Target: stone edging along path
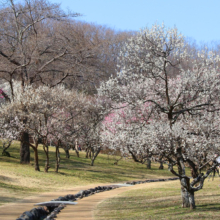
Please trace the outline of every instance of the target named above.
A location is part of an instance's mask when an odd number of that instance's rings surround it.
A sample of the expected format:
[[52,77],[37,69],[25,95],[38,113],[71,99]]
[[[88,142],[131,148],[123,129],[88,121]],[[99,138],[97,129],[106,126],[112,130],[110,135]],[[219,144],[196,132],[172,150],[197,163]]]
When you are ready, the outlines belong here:
[[106,186],[100,186],[86,190],[81,190],[77,193],[73,195],[74,194],[69,194],[65,196],[61,196],[56,199],[50,201],[57,201],[57,203],[55,204],[50,204],[48,201],[48,204],[42,207],[40,207],[34,208],[29,211],[24,212],[20,217],[15,220],[37,220],[41,219],[48,220],[54,220],[59,212],[67,206],[62,203],[63,202],[69,201],[71,202],[76,201],[85,197],[87,197],[100,192],[108,191],[121,187],[128,186],[145,183],[155,182],[168,181],[177,180],[180,178],[170,178],[166,179],[151,179],[136,181],[129,181],[122,184],[114,184]]

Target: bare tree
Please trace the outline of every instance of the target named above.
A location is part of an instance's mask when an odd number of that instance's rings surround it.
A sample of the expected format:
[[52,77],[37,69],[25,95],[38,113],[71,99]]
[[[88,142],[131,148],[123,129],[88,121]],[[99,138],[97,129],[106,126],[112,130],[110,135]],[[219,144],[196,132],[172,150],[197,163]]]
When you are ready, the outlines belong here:
[[[107,28],[79,22],[75,22],[72,18],[80,15],[76,13],[66,13],[61,10],[59,4],[52,4],[45,0],[24,0],[18,3],[14,0],[8,0],[6,5],[0,11],[0,78],[9,84],[10,89],[11,99],[14,98],[14,80],[20,81],[23,87],[26,85],[33,85],[38,86],[42,84],[53,87],[59,84],[65,84],[68,88],[72,88],[92,94],[96,92],[95,88],[101,80],[105,80],[111,75],[115,75],[116,59],[121,45],[130,33],[119,33]],[[29,143],[29,134],[24,130],[21,136],[21,163],[29,163],[29,145],[24,143]],[[22,119],[25,124],[26,119],[25,117]],[[26,111],[25,105],[23,111]]]
[[[50,3],[44,0],[25,0],[20,3],[17,3],[13,0],[8,0],[6,6],[0,10],[0,18],[1,22],[0,27],[0,77],[9,83],[12,100],[14,96],[14,89],[13,80],[15,79],[20,80],[22,86],[38,82],[41,83],[47,84],[48,74],[54,71],[50,68],[50,72],[48,72],[49,66],[55,63],[60,58],[66,54],[67,50],[59,38],[52,33],[53,27],[55,25],[50,26],[53,22],[57,23],[61,22],[65,22],[68,17],[74,17],[80,14],[67,14],[60,10],[59,5]],[[30,161],[29,145],[24,143],[29,143],[29,134],[25,131],[23,131],[21,137],[21,149],[20,153],[21,159],[21,163],[29,163]],[[23,120],[24,124],[26,120],[24,116]],[[58,81],[62,81],[63,77]],[[25,112],[25,105],[23,110]]]

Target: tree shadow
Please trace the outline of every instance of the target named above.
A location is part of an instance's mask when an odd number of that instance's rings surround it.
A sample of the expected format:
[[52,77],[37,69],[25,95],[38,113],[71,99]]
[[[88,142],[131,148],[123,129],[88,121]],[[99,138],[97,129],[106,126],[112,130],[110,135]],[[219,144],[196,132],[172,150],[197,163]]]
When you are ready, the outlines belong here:
[[16,181],[16,178],[13,178],[2,175],[0,175],[0,181],[7,181],[12,182]]
[[18,201],[19,199],[14,197],[10,197],[0,196],[0,203],[9,203]]

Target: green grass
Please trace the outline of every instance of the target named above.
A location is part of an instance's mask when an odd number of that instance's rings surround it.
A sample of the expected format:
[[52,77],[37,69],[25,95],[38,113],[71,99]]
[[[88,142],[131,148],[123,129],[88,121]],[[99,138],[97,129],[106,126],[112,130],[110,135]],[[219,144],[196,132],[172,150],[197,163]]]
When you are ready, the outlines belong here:
[[90,159],[85,159],[85,152],[80,152],[80,158],[76,157],[75,151],[70,151],[70,159],[66,159],[64,151],[61,148],[61,163],[59,173],[54,172],[55,168],[55,155],[54,148],[50,147],[50,168],[48,173],[44,173],[45,158],[45,154],[41,146],[39,149],[40,172],[34,171],[34,165],[33,152],[31,148],[31,161],[30,165],[24,165],[20,164],[19,151],[19,142],[14,142],[12,146],[7,150],[11,153],[11,157],[0,156],[0,204],[2,204],[22,198],[26,196],[47,191],[53,191],[73,188],[74,186],[94,184],[113,183],[137,179],[168,177],[172,176],[168,170],[158,170],[159,164],[152,163],[152,170],[147,170],[145,165],[135,163],[131,160],[123,160],[119,161],[118,165],[114,165],[115,157],[102,154],[99,155],[96,160],[94,166],[90,166]]
[[219,219],[220,215],[220,194],[219,189],[220,179],[216,177],[214,181],[205,182],[204,188],[195,194],[196,204],[197,207],[196,210],[191,210],[187,208],[181,208],[180,185],[178,181],[172,182],[164,182],[156,183],[148,188],[140,190],[131,190],[121,194],[119,196],[105,201],[98,206],[96,212],[95,219],[100,220],[108,220],[112,219],[128,220],[159,219],[174,219],[178,220],[183,219]]

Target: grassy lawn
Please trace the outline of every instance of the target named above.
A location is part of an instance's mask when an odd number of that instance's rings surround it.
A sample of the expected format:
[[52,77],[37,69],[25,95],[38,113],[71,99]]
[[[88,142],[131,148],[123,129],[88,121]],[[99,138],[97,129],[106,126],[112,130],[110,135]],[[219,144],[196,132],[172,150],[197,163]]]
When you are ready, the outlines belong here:
[[130,160],[123,160],[119,161],[118,166],[114,165],[115,157],[101,154],[97,158],[93,167],[89,165],[90,163],[90,159],[85,159],[85,152],[80,152],[80,158],[77,158],[74,151],[70,151],[70,159],[66,159],[64,151],[61,149],[61,165],[58,173],[54,173],[55,167],[55,155],[54,148],[50,147],[50,168],[48,173],[44,173],[45,155],[42,147],[39,147],[39,152],[40,172],[34,171],[34,166],[33,151],[31,151],[31,161],[30,165],[21,165],[19,162],[19,142],[14,142],[12,146],[8,150],[12,156],[10,157],[1,156],[1,151],[0,155],[0,205],[5,203],[12,202],[30,195],[47,191],[53,191],[72,188],[75,186],[83,185],[109,183],[123,182],[128,180],[141,179],[167,177],[173,176],[166,170],[158,170],[159,164],[152,164],[152,169],[150,170],[146,169],[146,165],[138,164]]
[[101,203],[97,208],[95,215],[95,220],[103,220],[118,219],[122,220],[163,219],[220,219],[220,194],[219,190],[220,178],[216,177],[214,181],[206,181],[203,189],[199,191],[195,194],[196,204],[197,207],[196,210],[190,210],[186,208],[181,208],[180,185],[178,181],[170,182],[163,182],[155,183],[152,185],[141,190],[131,190],[121,194],[115,198],[109,199]]

